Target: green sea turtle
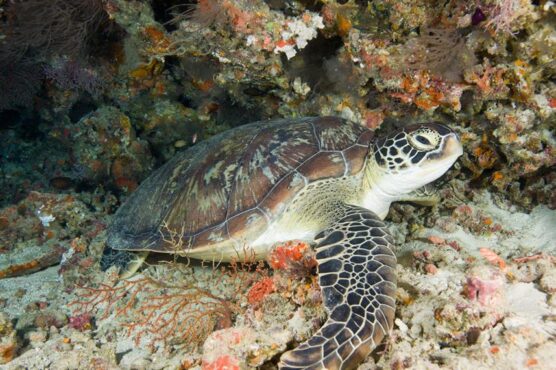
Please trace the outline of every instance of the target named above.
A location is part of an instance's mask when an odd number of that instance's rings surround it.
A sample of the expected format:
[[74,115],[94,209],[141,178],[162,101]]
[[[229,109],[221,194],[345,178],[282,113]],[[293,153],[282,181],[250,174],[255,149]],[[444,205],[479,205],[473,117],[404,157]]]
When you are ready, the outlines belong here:
[[[177,155],[147,178],[118,210],[108,231],[107,244],[101,263],[103,270],[115,264],[126,269],[133,260],[131,251],[177,253],[200,259],[228,261],[240,255],[246,246],[262,259],[275,243],[291,240],[311,240],[316,244],[317,273],[328,319],[316,334],[293,350],[282,355],[279,366],[283,369],[350,369],[362,361],[392,328],[395,310],[396,262],[391,237],[383,220],[392,202],[400,200],[430,200],[429,194],[416,191],[445,173],[462,153],[462,147],[456,134],[444,125],[433,123],[407,126],[385,137],[375,139],[373,132],[359,125],[331,117],[316,117],[251,123],[217,135]],[[176,250],[175,242],[170,244],[171,234],[180,238],[181,250]]]

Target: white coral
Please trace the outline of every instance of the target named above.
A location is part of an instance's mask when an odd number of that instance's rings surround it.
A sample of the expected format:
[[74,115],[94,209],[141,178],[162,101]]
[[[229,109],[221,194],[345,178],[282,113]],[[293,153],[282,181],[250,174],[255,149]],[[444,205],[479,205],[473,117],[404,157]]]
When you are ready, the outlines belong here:
[[324,28],[323,20],[321,16],[306,11],[302,16],[295,19],[286,21],[286,28],[281,32],[282,40],[293,40],[296,45],[288,43],[286,45],[276,46],[273,53],[285,52],[287,58],[289,59],[296,55],[297,51],[303,49],[308,43],[308,41],[317,37],[317,30],[323,28]]
[[41,212],[44,207],[44,205],[42,205],[36,212],[36,214],[39,219],[44,227],[49,227],[51,222],[55,220],[55,217],[52,215]]

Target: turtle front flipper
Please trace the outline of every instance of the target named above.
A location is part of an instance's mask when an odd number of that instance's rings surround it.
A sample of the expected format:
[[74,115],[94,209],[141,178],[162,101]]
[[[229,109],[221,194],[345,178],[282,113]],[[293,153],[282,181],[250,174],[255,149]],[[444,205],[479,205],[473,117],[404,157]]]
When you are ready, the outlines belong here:
[[107,271],[110,267],[115,266],[119,267],[120,277],[124,279],[133,275],[140,267],[148,255],[148,252],[134,252],[122,250],[117,250],[110,247],[106,246],[103,252],[100,263],[101,271]]
[[392,328],[395,311],[395,301],[396,279],[395,272],[396,258],[392,249],[392,239],[384,223],[372,211],[352,205],[342,205],[339,217],[329,228],[317,235],[316,257],[318,262],[318,272],[324,305],[328,313],[328,319],[316,334],[293,350],[284,354],[280,360],[279,369],[349,369],[355,367],[366,358]]

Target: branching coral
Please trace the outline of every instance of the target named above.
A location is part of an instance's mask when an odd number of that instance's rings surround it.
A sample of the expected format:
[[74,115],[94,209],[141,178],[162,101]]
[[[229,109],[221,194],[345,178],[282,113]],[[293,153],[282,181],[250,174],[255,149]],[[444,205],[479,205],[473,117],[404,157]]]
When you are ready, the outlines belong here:
[[519,6],[519,0],[502,0],[493,5],[489,13],[488,21],[486,22],[485,27],[491,29],[495,33],[503,33],[512,34],[512,22],[516,19],[519,14],[518,12]]
[[[199,280],[194,277],[194,269],[190,267],[180,267],[176,264],[171,264],[168,271],[163,272],[165,276],[176,274],[176,279],[162,279],[154,276],[157,270],[148,271],[143,275],[124,280],[114,285],[102,284],[96,287],[79,287],[77,299],[69,305],[76,307],[76,314],[90,313],[102,321],[112,315],[121,322],[121,326],[127,329],[127,334],[134,337],[135,344],[145,343],[160,345],[175,344],[193,348],[202,343],[213,330],[231,327],[234,316],[241,311],[240,302],[246,295],[247,290],[253,281],[266,277],[266,270],[262,269],[262,265],[249,262],[232,262],[228,267],[213,265],[205,277]],[[205,283],[200,280],[210,281],[210,286],[215,288],[204,287]],[[229,287],[223,292],[218,290],[225,286]]]
[[85,311],[95,312],[99,308],[104,307],[103,319],[112,314],[124,319],[123,325],[127,330],[128,335],[133,335],[137,346],[145,336],[149,336],[149,341],[161,343],[176,341],[190,345],[195,345],[203,341],[213,330],[216,326],[226,327],[231,324],[232,314],[237,308],[227,301],[211,293],[207,290],[192,286],[188,287],[172,285],[149,277],[125,280],[117,286],[102,285],[96,288],[83,287],[79,302],[74,302]]
[[45,66],[44,73],[46,78],[53,81],[56,85],[65,90],[80,91],[84,91],[94,96],[98,96],[102,87],[102,81],[99,75],[95,73],[92,69],[85,67],[75,60],[70,60],[62,59],[51,65]]

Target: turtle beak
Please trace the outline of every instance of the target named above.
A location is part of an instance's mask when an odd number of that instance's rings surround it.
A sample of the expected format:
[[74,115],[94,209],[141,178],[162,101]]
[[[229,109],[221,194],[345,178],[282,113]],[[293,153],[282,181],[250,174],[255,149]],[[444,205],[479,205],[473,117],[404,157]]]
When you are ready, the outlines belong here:
[[456,133],[451,133],[447,135],[444,144],[444,156],[446,159],[450,158],[454,161],[463,154],[463,147]]
[[429,157],[430,160],[425,163],[420,169],[421,173],[420,175],[424,185],[425,184],[435,180],[444,174],[456,161],[463,153],[463,147],[456,133],[451,132],[445,135],[441,149],[436,153]]

